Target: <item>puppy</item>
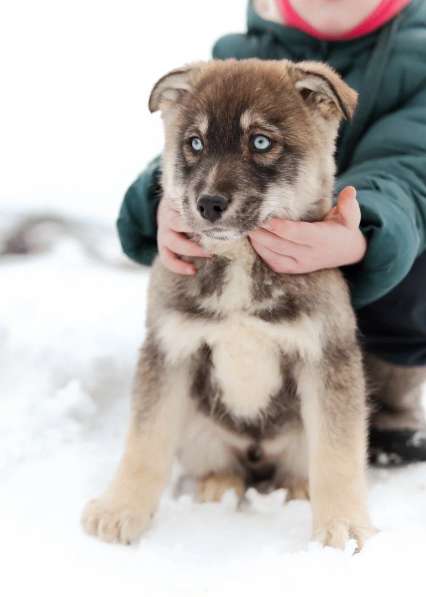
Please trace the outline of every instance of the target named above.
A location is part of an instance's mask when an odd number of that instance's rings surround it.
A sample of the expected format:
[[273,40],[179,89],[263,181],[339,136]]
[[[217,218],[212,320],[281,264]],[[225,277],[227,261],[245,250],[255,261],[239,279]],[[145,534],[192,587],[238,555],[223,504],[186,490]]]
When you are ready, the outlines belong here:
[[274,216],[291,220],[320,221],[332,206],[335,140],[340,120],[352,117],[357,96],[328,65],[314,62],[262,61],[252,59],[198,63],[170,72],[155,84],[148,103],[151,111],[161,110],[165,126],[165,146],[162,169],[163,197],[179,211],[199,242],[213,254],[212,258],[194,261],[198,273],[191,277],[172,274],[157,260],[153,267],[148,301],[147,332],[136,374],[131,421],[125,451],[115,477],[103,496],[87,504],[82,521],[86,530],[104,540],[130,543],[138,539],[156,510],[176,454],[186,473],[198,479],[201,500],[218,500],[229,487],[241,495],[249,484],[268,481],[300,498],[308,481],[313,513],[314,537],[324,544],[341,548],[350,536],[360,545],[373,533],[366,505],[366,398],[361,357],[347,287],[339,270],[326,270],[303,275],[276,274],[267,267],[252,249],[246,234]]

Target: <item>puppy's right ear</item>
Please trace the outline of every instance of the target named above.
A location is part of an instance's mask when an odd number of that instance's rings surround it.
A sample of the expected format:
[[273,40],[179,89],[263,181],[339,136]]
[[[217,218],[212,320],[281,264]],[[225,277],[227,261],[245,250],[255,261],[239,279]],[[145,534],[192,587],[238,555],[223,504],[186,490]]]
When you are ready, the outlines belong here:
[[202,62],[190,64],[181,68],[171,71],[159,79],[152,89],[148,104],[150,112],[154,112],[161,109],[162,110],[175,103],[186,93],[192,90],[195,77],[203,64]]
[[296,77],[295,87],[300,93],[305,102],[311,107],[318,110],[321,115],[326,118],[337,115],[339,119],[343,117],[349,120],[351,119],[356,108],[358,95],[356,91],[349,86],[331,67],[324,63],[313,61],[304,61],[295,64],[293,72]]

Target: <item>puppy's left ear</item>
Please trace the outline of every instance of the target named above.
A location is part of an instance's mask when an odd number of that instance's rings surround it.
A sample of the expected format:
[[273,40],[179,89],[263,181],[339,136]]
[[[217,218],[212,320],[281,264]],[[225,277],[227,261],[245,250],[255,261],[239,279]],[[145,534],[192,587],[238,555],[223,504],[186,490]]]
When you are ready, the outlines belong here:
[[357,103],[358,94],[350,87],[343,80],[331,67],[321,62],[309,61],[296,63],[294,71],[295,79],[295,87],[300,93],[305,102],[311,107],[319,110],[323,117],[328,118],[333,117],[351,119],[355,110]]
[[199,71],[203,64],[202,62],[196,62],[171,71],[159,79],[152,89],[149,100],[149,109],[151,113],[167,107],[178,102],[183,95],[191,90],[193,86],[193,82],[197,72]]

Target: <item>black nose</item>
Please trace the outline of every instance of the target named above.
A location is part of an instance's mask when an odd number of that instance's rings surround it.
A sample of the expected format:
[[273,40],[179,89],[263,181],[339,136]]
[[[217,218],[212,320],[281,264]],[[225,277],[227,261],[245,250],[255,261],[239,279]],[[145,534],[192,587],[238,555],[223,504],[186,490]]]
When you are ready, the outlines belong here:
[[218,220],[226,209],[228,205],[228,201],[225,197],[217,195],[202,195],[198,200],[197,204],[197,208],[202,217],[212,223]]

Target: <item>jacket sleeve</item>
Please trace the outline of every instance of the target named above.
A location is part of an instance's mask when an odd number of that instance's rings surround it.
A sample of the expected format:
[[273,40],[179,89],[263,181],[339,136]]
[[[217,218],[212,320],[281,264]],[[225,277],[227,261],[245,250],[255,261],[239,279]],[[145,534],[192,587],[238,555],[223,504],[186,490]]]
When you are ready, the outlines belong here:
[[151,264],[157,252],[156,235],[156,214],[159,201],[161,197],[161,188],[159,183],[160,171],[160,156],[149,163],[147,167],[129,188],[126,193],[120,209],[117,226],[120,242],[124,253],[133,260],[145,265]]
[[360,264],[346,268],[345,272],[351,287],[353,304],[358,309],[385,295],[407,275],[418,255],[426,249],[426,86],[395,112],[383,116],[370,127],[354,150],[349,168],[338,177],[337,192],[347,185],[352,185],[357,188],[362,215],[361,228],[368,241],[367,254]]

